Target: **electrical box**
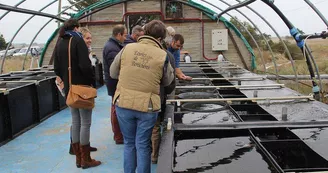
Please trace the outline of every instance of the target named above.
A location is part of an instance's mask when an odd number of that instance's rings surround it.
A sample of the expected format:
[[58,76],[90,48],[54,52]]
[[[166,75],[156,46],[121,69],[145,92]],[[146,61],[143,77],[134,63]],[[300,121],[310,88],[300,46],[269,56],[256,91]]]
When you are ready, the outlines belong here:
[[212,51],[219,51],[228,50],[228,30],[226,29],[214,29],[216,30],[212,30]]

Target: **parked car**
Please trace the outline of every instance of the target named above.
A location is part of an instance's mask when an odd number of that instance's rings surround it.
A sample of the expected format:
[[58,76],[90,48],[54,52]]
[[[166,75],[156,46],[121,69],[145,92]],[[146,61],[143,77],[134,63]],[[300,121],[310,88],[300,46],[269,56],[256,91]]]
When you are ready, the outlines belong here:
[[25,47],[21,49],[18,53],[13,54],[13,56],[23,56],[27,53],[28,55],[37,56],[41,53],[41,48],[38,46],[33,46],[29,49],[31,50],[28,50],[28,47]]
[[8,56],[12,56],[16,53],[17,53],[22,49],[17,49],[16,48],[8,50],[7,55]]
[[0,57],[2,58],[4,56],[5,50],[1,50],[3,51],[0,51]]

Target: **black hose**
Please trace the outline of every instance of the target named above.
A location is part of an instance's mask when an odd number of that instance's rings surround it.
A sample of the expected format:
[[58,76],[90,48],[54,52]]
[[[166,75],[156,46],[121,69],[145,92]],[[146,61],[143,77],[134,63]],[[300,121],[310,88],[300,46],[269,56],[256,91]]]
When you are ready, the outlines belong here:
[[[304,44],[304,40],[299,36],[301,36],[298,31],[286,17],[280,10],[277,6],[275,6],[273,2],[268,0],[262,0],[262,1],[274,10],[284,22],[290,30],[291,34],[294,38],[297,43],[298,46],[301,50],[304,55],[304,48],[303,50]],[[316,82],[315,81],[315,76],[312,64],[309,56],[308,54],[312,54],[310,53],[312,52],[308,52],[305,57],[308,68],[312,81],[314,97],[315,99],[320,100],[319,88]]]

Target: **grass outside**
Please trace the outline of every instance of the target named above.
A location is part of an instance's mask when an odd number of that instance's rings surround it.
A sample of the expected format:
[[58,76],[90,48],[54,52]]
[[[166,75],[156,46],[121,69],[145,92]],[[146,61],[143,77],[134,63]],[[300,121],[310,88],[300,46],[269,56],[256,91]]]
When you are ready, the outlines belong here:
[[[5,60],[3,71],[3,73],[7,73],[13,71],[19,71],[23,70],[23,64],[25,57],[26,56],[14,56],[16,57],[10,56],[12,57],[7,57]],[[31,56],[27,56],[24,67],[25,70],[30,68],[31,63],[32,59],[32,57]],[[37,68],[38,66],[37,61],[35,58],[32,68]],[[0,59],[0,62],[2,62],[2,59]]]
[[[315,39],[313,40],[307,40],[306,42],[311,50],[316,63],[320,74],[328,74],[328,39]],[[277,67],[279,75],[293,75],[295,74],[291,63],[289,59],[288,59],[282,54],[275,53]],[[284,83],[286,86],[303,94],[307,95],[312,93],[312,85],[311,81],[299,81],[307,85],[300,84],[298,88],[295,82],[291,81],[279,81],[280,83]],[[270,51],[264,51],[263,56],[267,70],[268,74],[276,74],[273,61]],[[304,60],[297,60],[293,61],[295,66],[296,72],[299,75],[309,75],[308,67],[306,62],[304,58]],[[258,71],[257,73],[263,74],[264,69],[263,67],[261,58],[258,50],[254,50],[256,57]],[[327,78],[322,80],[323,90],[323,95],[326,95],[328,92],[328,82]],[[296,41],[288,40],[292,43]],[[277,40],[272,39],[276,42]]]

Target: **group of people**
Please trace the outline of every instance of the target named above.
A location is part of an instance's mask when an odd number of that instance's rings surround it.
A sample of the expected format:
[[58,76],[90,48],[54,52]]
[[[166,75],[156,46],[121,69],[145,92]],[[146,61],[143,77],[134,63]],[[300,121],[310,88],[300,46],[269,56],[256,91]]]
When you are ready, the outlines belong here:
[[[135,173],[135,172],[150,173],[151,162],[157,163],[159,145],[160,141],[160,125],[164,116],[166,95],[170,93],[174,90],[176,77],[182,80],[191,80],[191,77],[184,75],[179,67],[180,57],[180,50],[184,43],[184,39],[182,35],[176,34],[172,27],[166,28],[163,22],[157,20],[153,20],[142,27],[137,25],[132,30],[129,36],[127,29],[124,25],[117,25],[113,27],[112,35],[105,44],[103,51],[103,66],[104,74],[108,95],[112,97],[111,102],[111,118],[112,130],[114,134],[114,140],[116,144],[124,144],[124,173]],[[59,35],[60,36],[53,54],[54,58],[54,67],[57,78],[57,83],[60,84],[64,91],[64,95],[67,96],[69,90],[68,71],[68,50],[70,37],[72,40],[70,44],[71,70],[72,76],[71,80],[72,84],[78,84],[94,86],[95,80],[94,72],[91,67],[96,63],[90,53],[90,49],[92,40],[90,31],[85,28],[79,28],[79,24],[77,20],[73,19],[69,19],[64,25]],[[90,131],[92,110],[88,109],[77,109],[69,107],[72,115],[71,138],[71,154],[76,154],[76,166],[84,168],[97,166],[102,163],[90,157],[90,151],[96,151],[98,149],[90,146]]]

